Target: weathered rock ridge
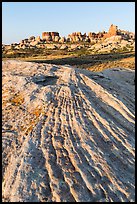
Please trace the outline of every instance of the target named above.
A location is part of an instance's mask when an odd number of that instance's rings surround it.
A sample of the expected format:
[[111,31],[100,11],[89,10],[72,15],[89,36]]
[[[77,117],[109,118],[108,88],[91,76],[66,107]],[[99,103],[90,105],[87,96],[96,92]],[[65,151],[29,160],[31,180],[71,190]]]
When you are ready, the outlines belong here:
[[[134,50],[135,48],[135,44],[134,46],[135,38],[135,34],[131,32],[118,29],[118,27],[112,24],[110,27],[108,32],[102,31],[104,32],[93,33],[95,32],[89,32],[88,35],[86,33],[82,34],[81,32],[74,32],[71,34],[69,34],[67,38],[65,37],[61,37],[58,32],[43,32],[42,34],[42,38],[41,40],[40,36],[34,37],[36,36],[31,36],[30,38],[22,40],[21,41],[20,43],[13,43],[10,45],[4,45],[2,46],[2,50],[19,49],[36,48],[47,48],[51,46],[47,44],[51,44],[56,43],[56,45],[52,46],[48,49],[60,49],[62,44],[71,42],[71,44],[76,43],[74,44],[78,43],[77,48],[77,49],[81,49],[84,45],[80,47],[79,43],[89,43],[89,44],[85,46],[88,46],[88,48],[92,49],[92,45],[100,44],[104,43],[105,40],[109,41],[110,37],[112,39],[113,37],[113,41],[116,44],[112,49],[116,47],[117,43],[119,46],[122,40],[123,41],[128,44],[128,47],[132,46]],[[67,45],[67,48],[65,45],[65,49],[71,50],[71,45]],[[111,42],[109,42],[108,45],[111,44]],[[107,46],[108,50],[110,49]]]
[[58,66],[54,65],[23,62],[9,60],[2,63],[2,115],[2,129],[3,133],[2,138],[3,155],[2,159],[3,163],[3,180],[2,193],[4,202],[79,202],[135,202],[135,103],[134,70],[116,68],[99,72],[92,72],[85,70],[75,69],[68,66]]

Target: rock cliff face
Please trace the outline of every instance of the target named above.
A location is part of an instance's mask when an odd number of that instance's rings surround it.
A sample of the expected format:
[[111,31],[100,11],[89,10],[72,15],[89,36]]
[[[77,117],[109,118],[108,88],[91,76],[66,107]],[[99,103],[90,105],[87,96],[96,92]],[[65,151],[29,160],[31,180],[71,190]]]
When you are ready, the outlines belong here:
[[[136,49],[132,45],[135,41],[135,34],[131,32],[118,29],[118,27],[112,24],[110,27],[108,32],[103,31],[101,32],[96,33],[92,32],[89,32],[88,35],[86,33],[82,34],[81,32],[74,32],[68,35],[67,38],[63,37],[60,36],[58,32],[43,32],[42,35],[42,40],[39,36],[35,38],[35,36],[31,36],[29,39],[25,39],[23,40],[18,44],[15,43],[11,45],[12,47],[13,48],[18,49],[23,48],[21,49],[32,48],[46,48],[47,46],[46,44],[50,43],[54,44],[55,43],[62,44],[70,42],[70,44],[82,43],[83,44],[85,43],[87,46],[87,42],[90,49],[92,45],[97,43],[101,43],[106,39],[112,39],[121,38],[121,40],[125,40],[129,42],[128,48],[133,47],[131,48]],[[11,49],[10,46],[6,45],[2,47],[2,50],[6,50]],[[53,45],[48,47],[53,47],[53,49],[60,46],[55,46]],[[68,49],[69,51],[69,47],[68,45]],[[108,50],[110,50],[109,47]],[[131,40],[131,44],[130,42]]]
[[58,66],[54,65],[23,62],[10,60],[3,62],[2,67],[3,70],[2,75],[2,110],[2,129],[3,133],[2,137],[3,155],[2,159],[3,163],[3,186],[2,188],[3,202],[89,202],[135,202],[135,102],[134,71],[126,69],[113,69],[98,73],[72,68],[69,66]]
[[112,24],[109,29],[108,33],[105,33],[103,36],[103,38],[107,38],[118,35],[119,34],[120,36],[120,33],[118,33],[118,27]]
[[56,37],[56,42],[57,40],[57,36],[59,40],[59,33],[57,32],[43,32],[42,35],[42,39],[48,41],[53,41],[54,43]]

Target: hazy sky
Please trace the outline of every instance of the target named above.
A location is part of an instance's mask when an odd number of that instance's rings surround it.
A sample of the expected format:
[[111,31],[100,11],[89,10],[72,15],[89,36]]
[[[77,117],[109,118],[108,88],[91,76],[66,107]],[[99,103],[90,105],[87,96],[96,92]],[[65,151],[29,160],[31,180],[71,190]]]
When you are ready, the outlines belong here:
[[117,25],[121,29],[130,31],[135,32],[135,2],[2,2],[2,43],[7,44],[19,42],[23,39],[28,38],[33,35],[42,37],[42,32],[47,31],[56,31],[60,33],[60,36],[66,36],[71,33],[79,31],[83,34],[89,32],[108,31],[111,24]]

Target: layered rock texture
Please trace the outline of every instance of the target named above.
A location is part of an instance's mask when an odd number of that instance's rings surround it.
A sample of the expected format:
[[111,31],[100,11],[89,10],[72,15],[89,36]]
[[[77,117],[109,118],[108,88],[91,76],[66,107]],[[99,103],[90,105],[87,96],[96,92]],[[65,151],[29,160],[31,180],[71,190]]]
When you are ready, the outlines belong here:
[[[100,45],[105,39],[109,40],[108,39],[113,37],[114,42],[117,44],[117,41],[114,40],[115,38],[121,40],[118,42],[119,48],[121,44],[120,42],[122,41],[122,40],[126,42],[127,42],[129,49],[131,45],[131,48],[135,49],[135,44],[134,46],[135,38],[135,34],[131,32],[118,29],[118,27],[112,24],[110,27],[108,32],[103,31],[98,33],[90,32],[87,35],[86,33],[82,34],[81,32],[72,32],[74,33],[68,35],[67,38],[63,37],[60,36],[58,32],[43,32],[42,34],[42,38],[41,40],[40,36],[34,37],[36,36],[32,36],[28,39],[25,39],[23,40],[19,43],[13,43],[10,45],[4,45],[2,46],[2,50],[4,51],[12,49],[19,50],[17,49],[43,48],[47,48],[48,44],[51,44],[58,43],[58,49],[60,49],[61,45],[59,44],[69,43],[73,44],[71,43],[77,44],[77,47],[79,47],[79,43],[85,44],[84,47],[88,46],[87,47],[92,49],[92,45],[95,44],[95,45],[99,43]],[[70,50],[70,45],[68,45],[68,50]],[[51,49],[57,49],[55,46]],[[111,50],[109,47],[107,47],[109,52],[109,50]],[[117,46],[114,46],[112,49],[116,47],[117,49]]]
[[99,72],[92,72],[85,70],[75,69],[68,66],[58,66],[54,65],[15,61],[10,60],[3,62],[2,67],[2,115],[2,128],[3,134],[2,138],[3,154],[2,160],[3,164],[2,168],[3,178],[2,194],[4,202],[71,202],[119,202],[135,202],[135,162],[135,115],[134,70],[116,68]]
[[[44,32],[42,33],[42,39],[47,41],[57,41],[57,39],[59,39],[59,33],[58,32]],[[58,38],[57,38],[58,37]],[[56,39],[56,40],[55,40]]]

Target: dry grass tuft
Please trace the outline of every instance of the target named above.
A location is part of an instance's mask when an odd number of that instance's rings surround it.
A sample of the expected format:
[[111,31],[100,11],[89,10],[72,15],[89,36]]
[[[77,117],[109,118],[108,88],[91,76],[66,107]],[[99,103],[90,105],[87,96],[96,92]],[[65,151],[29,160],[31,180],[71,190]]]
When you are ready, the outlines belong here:
[[22,94],[15,94],[10,100],[10,101],[12,104],[13,105],[17,106],[22,105],[23,101],[24,103],[24,98]]

